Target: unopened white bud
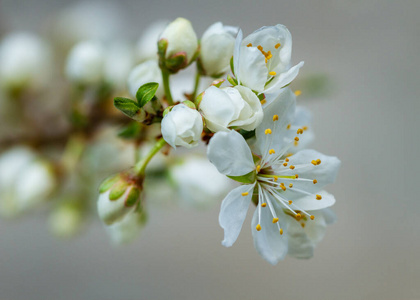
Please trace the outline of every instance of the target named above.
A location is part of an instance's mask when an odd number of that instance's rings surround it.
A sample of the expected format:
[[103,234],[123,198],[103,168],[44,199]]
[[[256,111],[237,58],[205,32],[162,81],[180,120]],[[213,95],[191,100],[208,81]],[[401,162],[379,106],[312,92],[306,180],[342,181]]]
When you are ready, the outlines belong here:
[[159,39],[159,48],[165,48],[158,51],[164,51],[164,55],[166,67],[175,72],[180,69],[185,68],[190,63],[196,52],[198,47],[198,42],[196,34],[190,22],[183,18],[178,18],[169,24],[162,33]]
[[222,22],[217,22],[208,28],[203,35],[201,40],[200,55],[200,63],[206,75],[213,76],[217,76],[223,74],[229,69],[231,56],[232,58],[235,42],[235,38],[238,28],[229,26],[223,26]]
[[0,86],[7,88],[23,88],[28,87],[38,89],[46,86],[50,81],[52,73],[52,54],[49,46],[42,40],[36,36],[28,33],[14,33],[7,36],[1,41],[0,48]]
[[98,214],[101,219],[106,225],[110,225],[121,220],[124,216],[138,207],[140,200],[141,184],[142,180],[129,174],[121,173],[107,179],[102,183],[99,191],[100,193],[97,203]]
[[77,44],[72,49],[67,59],[65,71],[67,78],[77,83],[90,85],[99,84],[103,80],[105,56],[105,52],[101,43],[94,41],[86,41]]
[[262,122],[263,112],[261,104],[257,96],[248,88],[241,86],[229,87],[220,89],[211,85],[204,93],[201,101],[199,105],[199,109],[206,121],[206,125],[211,131],[215,132],[224,130],[225,132],[229,128],[237,128],[249,131],[254,129]]
[[155,97],[159,98],[163,97],[164,93],[161,71],[158,64],[158,62],[155,58],[154,60],[149,60],[140,64],[133,68],[128,77],[128,88],[132,96],[135,97],[138,90],[141,86],[147,83],[151,82],[155,82],[159,84],[159,86],[156,92]]
[[162,135],[166,142],[173,147],[182,146],[189,148],[195,147],[200,139],[203,128],[203,121],[201,115],[197,110],[190,108],[184,104],[180,104],[173,107],[171,111],[163,118],[161,126]]
[[119,245],[129,243],[135,240],[139,235],[146,223],[146,219],[145,212],[141,212],[131,211],[122,219],[120,221],[116,222],[109,226],[106,226],[106,230],[112,242]]

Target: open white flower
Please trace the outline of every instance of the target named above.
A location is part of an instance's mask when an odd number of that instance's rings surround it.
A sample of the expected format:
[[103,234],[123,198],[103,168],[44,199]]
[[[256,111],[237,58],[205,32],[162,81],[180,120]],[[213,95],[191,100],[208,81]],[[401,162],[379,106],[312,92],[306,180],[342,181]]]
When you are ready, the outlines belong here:
[[232,57],[235,43],[235,37],[238,31],[238,27],[224,26],[221,22],[217,22],[209,27],[203,34],[200,45],[200,61],[206,75],[211,76],[217,76],[223,74],[228,70],[231,57]]
[[242,33],[240,30],[235,43],[234,58],[234,70],[236,78],[239,84],[246,86],[258,92],[271,92],[279,89],[290,83],[298,74],[299,68],[303,66],[303,62],[291,67],[292,38],[290,32],[285,26],[279,24],[275,26],[266,26],[259,29],[242,40]]
[[229,87],[219,89],[218,87],[212,86],[206,89],[199,104],[199,109],[206,121],[206,125],[212,132],[225,131],[229,128],[237,128],[247,130],[249,131],[254,129],[261,123],[263,116],[263,112],[261,104],[257,96],[248,88],[243,86]]
[[170,145],[175,148],[178,146],[183,146],[189,148],[197,146],[203,130],[203,121],[201,115],[194,109],[190,108],[186,105],[181,103],[173,107],[163,119],[161,125],[161,130],[164,140]]
[[235,131],[216,133],[210,141],[208,149],[208,158],[222,174],[226,175],[245,184],[231,191],[223,200],[219,217],[219,222],[225,233],[225,237],[222,244],[228,247],[233,245],[239,234],[252,199],[257,205],[252,222],[252,230],[255,248],[264,259],[273,264],[284,258],[288,251],[287,236],[282,234],[288,230],[285,212],[289,212],[299,219],[303,217],[314,218],[308,211],[322,209],[333,205],[335,200],[331,195],[321,192],[324,186],[334,181],[340,164],[339,160],[335,157],[327,156],[313,150],[304,150],[290,156],[285,155],[298,137],[287,139],[287,125],[291,123],[295,110],[295,101],[293,97],[286,97],[279,101],[273,102],[267,107],[263,121],[256,129],[256,138],[260,156],[253,154],[242,135]]

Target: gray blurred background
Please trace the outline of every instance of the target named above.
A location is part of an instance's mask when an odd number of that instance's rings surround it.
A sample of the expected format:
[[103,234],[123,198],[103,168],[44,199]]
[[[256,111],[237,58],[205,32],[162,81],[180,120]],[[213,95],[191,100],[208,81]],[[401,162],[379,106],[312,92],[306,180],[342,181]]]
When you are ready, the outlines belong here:
[[[351,0],[291,1],[198,1],[184,0],[170,2],[121,0],[115,14],[119,24],[114,28],[118,37],[125,37],[135,41],[146,26],[155,19],[173,19],[181,15],[191,20],[199,37],[208,26],[217,21],[241,27],[246,35],[264,25],[285,24],[293,34],[293,62],[306,61],[299,77],[321,74],[327,77],[328,92],[312,99],[303,95],[298,100],[313,111],[316,139],[314,148],[324,153],[338,156],[342,161],[342,168],[336,184],[328,188],[338,199],[334,207],[339,221],[328,228],[327,234],[316,250],[315,257],[304,261],[289,258],[273,267],[260,258],[253,247],[249,217],[236,244],[228,250],[220,245],[223,233],[218,224],[218,205],[209,211],[199,212],[174,208],[151,207],[149,224],[136,242],[124,248],[113,247],[98,220],[93,220],[86,233],[70,241],[56,239],[48,233],[43,215],[33,215],[12,222],[0,220],[0,299],[309,299],[420,299],[420,200],[416,190],[419,181],[420,159],[416,156],[419,152],[420,74],[420,1]],[[20,29],[48,33],[53,25],[51,18],[74,1],[42,0],[0,0],[0,33],[4,34],[10,30]]]

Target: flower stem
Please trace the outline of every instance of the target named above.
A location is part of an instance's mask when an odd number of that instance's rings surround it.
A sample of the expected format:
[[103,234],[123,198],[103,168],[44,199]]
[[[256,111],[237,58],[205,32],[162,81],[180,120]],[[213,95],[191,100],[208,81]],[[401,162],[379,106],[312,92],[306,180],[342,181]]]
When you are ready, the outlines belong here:
[[144,175],[146,167],[155,154],[159,152],[159,151],[166,143],[164,139],[162,138],[160,138],[156,143],[154,146],[146,156],[141,160],[137,162],[134,168],[135,171],[137,175]]
[[173,105],[174,104],[170,89],[169,80],[170,72],[162,68],[162,77],[164,88],[165,93],[166,97],[167,100],[169,105]]
[[191,101],[195,102],[197,94],[200,81],[201,75],[199,71],[197,70],[195,78],[195,82],[194,89],[192,95]]

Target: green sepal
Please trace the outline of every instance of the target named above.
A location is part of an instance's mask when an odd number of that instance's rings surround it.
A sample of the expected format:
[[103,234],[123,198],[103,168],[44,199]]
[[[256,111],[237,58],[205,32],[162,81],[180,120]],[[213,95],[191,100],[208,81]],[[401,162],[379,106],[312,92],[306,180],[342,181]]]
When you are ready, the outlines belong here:
[[187,66],[187,57],[185,52],[180,52],[173,55],[165,60],[165,65],[166,69],[170,71],[172,73],[176,73]]
[[195,100],[195,104],[198,108],[202,100],[203,96],[205,92],[200,93],[196,98]]
[[233,62],[234,57],[232,56],[230,60],[230,67],[233,75],[234,73],[235,75],[234,64],[234,60]]
[[112,189],[109,195],[109,200],[113,201],[118,199],[125,193],[128,186],[128,183],[124,181],[119,181],[113,185]]
[[240,129],[239,132],[244,138],[245,139],[249,139],[254,137],[255,135],[255,130],[249,131],[245,131],[247,130]]
[[101,184],[99,188],[99,193],[103,193],[107,191],[120,179],[120,175],[118,173],[117,175],[113,175],[104,180]]
[[165,57],[166,52],[168,45],[168,41],[165,39],[160,39],[157,44],[158,48],[158,55],[163,58]]
[[141,131],[141,128],[139,123],[135,122],[130,122],[129,124],[125,126],[118,132],[118,136],[122,138],[127,139],[137,138],[139,135]]
[[125,201],[125,206],[127,207],[131,207],[135,205],[139,198],[140,194],[140,190],[136,187],[132,187],[130,191],[127,196],[126,200]]
[[196,109],[196,107],[194,103],[188,100],[184,101],[181,103],[192,109]]
[[229,177],[229,178],[241,183],[250,184],[255,182],[256,180],[256,171],[254,170],[249,173],[241,176],[226,176]]
[[234,86],[238,85],[237,80],[231,76],[229,75],[227,75],[227,78],[228,82],[232,84],[232,86]]
[[220,87],[225,81],[225,79],[216,79],[218,80],[214,80],[211,85],[212,86],[216,86],[214,87],[220,88]]
[[159,84],[155,82],[150,82],[141,86],[138,90],[136,94],[136,98],[138,102],[139,107],[141,108],[146,104],[153,99],[156,92],[159,86]]

